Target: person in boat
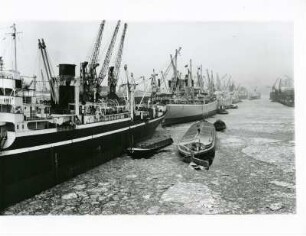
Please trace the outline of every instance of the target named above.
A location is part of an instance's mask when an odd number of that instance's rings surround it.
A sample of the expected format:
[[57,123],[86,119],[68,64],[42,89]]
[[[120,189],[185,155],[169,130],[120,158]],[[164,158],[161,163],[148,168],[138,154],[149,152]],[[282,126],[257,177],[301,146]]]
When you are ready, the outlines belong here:
[[197,133],[194,138],[196,138],[200,135],[201,131],[200,125],[197,125]]
[[193,142],[191,146],[191,150],[194,151],[200,151],[201,145],[199,142]]

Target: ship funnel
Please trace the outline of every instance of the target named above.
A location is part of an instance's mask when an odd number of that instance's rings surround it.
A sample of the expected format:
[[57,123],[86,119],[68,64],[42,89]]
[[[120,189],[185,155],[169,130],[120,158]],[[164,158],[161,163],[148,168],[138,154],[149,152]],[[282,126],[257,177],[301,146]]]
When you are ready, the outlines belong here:
[[59,64],[59,76],[61,80],[61,81],[66,83],[66,85],[70,85],[71,80],[73,80],[75,76],[75,69],[76,65],[74,64]]

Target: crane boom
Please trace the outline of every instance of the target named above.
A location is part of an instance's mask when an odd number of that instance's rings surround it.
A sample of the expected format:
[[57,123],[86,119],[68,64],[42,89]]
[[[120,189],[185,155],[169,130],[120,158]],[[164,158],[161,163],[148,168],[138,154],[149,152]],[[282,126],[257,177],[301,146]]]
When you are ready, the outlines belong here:
[[117,36],[120,24],[120,19],[117,23],[116,27],[113,34],[111,41],[106,54],[102,67],[99,74],[97,78],[97,84],[98,86],[101,85],[101,84],[107,73],[107,72],[110,62],[111,57],[113,52],[114,46]]
[[[173,92],[178,89],[178,77],[177,62],[177,58],[181,50],[181,47],[178,48],[180,49],[176,49],[175,52],[175,56],[173,57],[171,53],[170,56],[170,64],[168,68],[167,69],[167,74],[169,69],[169,67],[172,66],[173,72],[173,77],[170,83],[171,85],[171,92]],[[165,78],[167,75],[166,73]]]
[[55,104],[57,104],[59,100],[55,86],[56,81],[54,77],[52,75],[51,69],[49,61],[45,43],[43,39],[39,40],[38,38],[38,45],[41,52],[42,57],[46,73],[49,83],[50,87],[51,95]]
[[118,50],[116,57],[115,63],[114,67],[110,67],[109,70],[108,83],[110,90],[109,94],[112,96],[114,95],[116,91],[116,87],[118,79],[122,57],[124,42],[127,29],[127,23],[125,23],[124,26]]
[[198,66],[197,75],[197,84],[199,87],[201,92],[204,92],[204,83],[203,79],[202,64],[199,68]]
[[117,54],[115,65],[114,72],[114,80],[117,81],[118,79],[119,71],[122,59],[123,48],[124,44],[125,37],[127,29],[127,23],[125,23],[124,26],[123,32],[122,34],[120,43],[119,48]]
[[273,85],[272,88],[276,89],[276,85],[277,83],[280,79],[281,78],[277,78],[277,79]]
[[[164,77],[166,78],[172,66],[173,69],[172,59],[171,58],[171,54],[170,56],[170,63],[166,69],[163,73],[164,73]],[[181,51],[181,47],[178,47],[180,48],[176,50],[175,59],[176,61],[177,56],[180,52]]]
[[103,20],[100,25],[98,33],[94,46],[93,51],[90,58],[89,64],[89,68],[90,74],[93,74],[95,69],[98,65],[97,63],[100,50],[100,47],[102,39],[103,29],[104,31],[105,20]]
[[211,84],[211,80],[208,69],[206,69],[207,81],[207,86],[209,91],[211,92],[212,89]]

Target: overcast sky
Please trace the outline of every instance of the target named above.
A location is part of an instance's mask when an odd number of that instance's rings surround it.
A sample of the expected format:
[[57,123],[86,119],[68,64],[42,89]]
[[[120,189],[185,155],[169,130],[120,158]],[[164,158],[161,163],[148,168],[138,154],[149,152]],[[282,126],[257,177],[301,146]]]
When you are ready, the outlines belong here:
[[[286,75],[293,77],[293,24],[281,22],[263,22],[259,23],[243,22],[202,22],[186,23],[182,22],[168,23],[128,22],[128,28],[124,48],[122,65],[127,64],[130,72],[133,72],[136,78],[143,75],[149,77],[154,67],[157,73],[165,69],[170,62],[169,57],[170,53],[174,54],[175,48],[182,47],[181,55],[178,59],[179,68],[184,72],[184,67],[192,58],[194,67],[202,65],[204,69],[210,69],[222,76],[226,73],[231,75],[233,80],[242,85],[253,87],[262,87],[271,86],[278,77]],[[72,63],[79,65],[81,61],[88,60],[99,26],[99,21],[93,22],[17,22],[17,30],[23,32],[18,37],[18,68],[22,73],[27,75],[38,74],[41,63],[37,43],[37,38],[44,38],[56,74],[58,73],[56,65],[60,63]],[[7,68],[12,65],[12,53],[10,49],[12,44],[5,33],[9,32],[11,23],[0,23],[0,56],[3,56]],[[103,35],[100,57],[101,65],[116,23],[107,21]],[[122,31],[123,21],[117,39],[118,44]],[[114,56],[118,48],[116,43]],[[120,76],[124,76],[122,70]]]

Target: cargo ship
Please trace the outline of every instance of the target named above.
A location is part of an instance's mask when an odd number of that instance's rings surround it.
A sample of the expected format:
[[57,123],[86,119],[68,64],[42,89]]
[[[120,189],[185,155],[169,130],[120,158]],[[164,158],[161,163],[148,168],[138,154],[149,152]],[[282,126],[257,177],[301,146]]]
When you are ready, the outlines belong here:
[[167,112],[163,124],[167,126],[168,125],[169,125],[188,122],[199,120],[213,115],[216,114],[218,106],[218,101],[212,101],[210,102],[197,104],[195,103],[191,104],[175,103],[171,103],[167,104]]
[[238,97],[241,101],[242,100],[248,99],[248,92],[247,88],[243,87],[240,87],[238,91]]
[[[163,81],[166,86],[166,92],[161,93],[160,87],[157,85],[156,93],[153,100],[161,104],[165,104],[167,112],[163,124],[166,126],[181,123],[189,122],[203,119],[204,118],[216,114],[217,110],[220,105],[230,103],[229,99],[222,96],[218,96],[213,89],[213,80],[208,84],[208,88],[204,90],[204,83],[202,73],[202,67],[199,67],[197,73],[197,81],[193,80],[192,69],[192,61],[186,66],[187,72],[183,78],[182,74],[177,70],[177,58],[181,48],[176,49],[175,56],[171,57],[171,62],[166,71],[161,73]],[[168,72],[172,67],[173,75],[170,80],[166,81],[165,77]],[[160,85],[160,81],[157,83],[152,83]]]
[[[75,76],[75,64],[60,64],[58,77],[52,74],[44,40],[39,40],[39,47],[45,67],[50,94],[50,100],[45,100],[38,96],[38,92],[26,86],[24,78],[18,71],[16,61],[14,70],[4,70],[4,64],[1,57],[0,70],[0,209],[20,201],[79,174],[91,168],[118,156],[130,146],[131,142],[136,143],[150,137],[163,119],[165,114],[165,107],[153,104],[142,105],[142,109],[135,110],[134,93],[136,85],[129,82],[128,77],[125,85],[127,89],[126,99],[122,101],[116,95],[116,90],[124,40],[127,27],[125,23],[114,67],[109,66],[110,57],[108,53],[98,76],[96,72],[98,55],[94,55],[89,62],[82,62],[80,68],[80,76]],[[102,97],[101,81],[105,76],[108,69],[108,93],[106,97]],[[103,21],[100,26],[94,52],[93,54],[97,54],[105,21]],[[120,23],[119,21],[114,32],[109,48],[112,49]],[[14,24],[12,36],[16,47],[16,28]],[[127,66],[124,67],[127,75]]]
[[249,92],[248,97],[249,100],[256,100],[261,98],[261,94],[258,90],[257,92],[257,89],[253,89],[255,90]]
[[270,93],[270,100],[273,102],[278,102],[282,104],[287,106],[294,107],[294,89],[292,80],[289,78],[286,79],[278,78],[275,82]]

